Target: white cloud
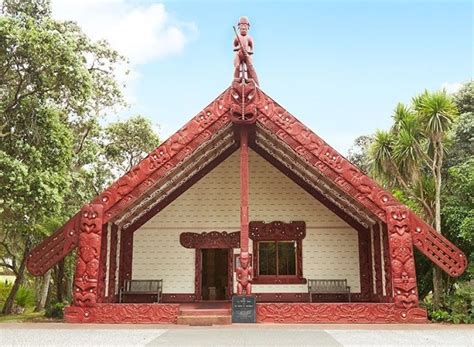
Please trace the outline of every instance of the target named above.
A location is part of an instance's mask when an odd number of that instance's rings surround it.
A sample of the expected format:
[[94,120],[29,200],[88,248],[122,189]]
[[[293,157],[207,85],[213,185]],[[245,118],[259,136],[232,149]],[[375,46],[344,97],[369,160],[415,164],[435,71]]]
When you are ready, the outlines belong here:
[[155,59],[164,57],[181,52],[189,38],[196,30],[194,24],[183,24],[172,19],[163,4],[135,5],[122,0],[53,0],[53,17],[60,19],[77,21],[85,32],[94,39],[106,39],[112,47],[128,58],[132,64],[143,64]]
[[137,66],[180,53],[184,48],[186,44],[197,32],[196,26],[192,23],[179,22],[168,13],[164,4],[159,3],[142,5],[130,3],[124,0],[52,0],[53,17],[62,20],[72,20],[77,22],[85,33],[94,40],[104,39],[108,41],[111,46],[130,61],[130,74],[125,76],[125,68],[118,70],[119,80],[127,85],[125,93],[128,102],[132,104],[137,100],[134,91],[141,75],[136,71]]
[[446,82],[441,85],[441,89],[445,89],[448,94],[452,94],[455,93],[460,90],[463,85],[462,83],[457,83],[455,82],[453,83]]

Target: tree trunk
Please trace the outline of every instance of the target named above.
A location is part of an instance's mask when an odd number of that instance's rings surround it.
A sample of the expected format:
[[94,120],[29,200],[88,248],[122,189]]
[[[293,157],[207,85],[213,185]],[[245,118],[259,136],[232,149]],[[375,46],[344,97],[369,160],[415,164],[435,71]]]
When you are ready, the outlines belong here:
[[65,276],[64,259],[57,264],[56,289],[57,298],[57,302],[63,302],[65,299],[65,295],[66,295],[65,291],[64,278]]
[[23,282],[25,275],[26,262],[30,249],[31,245],[31,241],[28,239],[25,244],[24,252],[23,253],[21,262],[15,281],[2,309],[2,314],[11,314],[13,307],[15,298],[18,291],[20,287]]
[[[434,149],[436,153],[434,162],[435,180],[435,228],[437,232],[441,234],[441,191],[442,179],[441,172],[443,157],[443,150],[442,145],[438,140],[435,144]],[[439,309],[441,304],[441,296],[443,291],[442,274],[441,270],[434,264],[433,273],[433,305],[435,309]]]
[[50,285],[51,275],[51,269],[46,272],[46,273],[43,277],[42,285],[39,297],[37,301],[36,306],[34,312],[38,312],[44,309]]

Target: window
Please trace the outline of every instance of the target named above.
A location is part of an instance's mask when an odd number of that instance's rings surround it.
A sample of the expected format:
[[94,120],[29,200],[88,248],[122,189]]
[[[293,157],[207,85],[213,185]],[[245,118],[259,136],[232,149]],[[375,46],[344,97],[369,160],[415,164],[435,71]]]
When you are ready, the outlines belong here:
[[307,280],[303,277],[302,256],[302,241],[306,235],[305,222],[293,222],[289,223],[279,222],[263,223],[265,222],[251,222],[249,237],[253,240],[254,270],[254,278],[253,283],[258,284],[304,284]]
[[271,242],[262,241],[258,243],[259,261],[259,265],[258,267],[260,276],[271,275],[281,276],[296,275],[296,242],[292,241],[269,241]]

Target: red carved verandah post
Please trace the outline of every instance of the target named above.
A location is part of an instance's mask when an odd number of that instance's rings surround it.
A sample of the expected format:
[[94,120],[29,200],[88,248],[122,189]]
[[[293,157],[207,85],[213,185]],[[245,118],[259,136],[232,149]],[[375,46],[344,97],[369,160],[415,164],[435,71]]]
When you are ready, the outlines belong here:
[[241,252],[248,252],[249,234],[249,218],[248,216],[249,208],[248,204],[249,200],[249,175],[248,152],[248,129],[243,125],[240,130],[240,192],[241,196],[240,217],[240,224],[241,222],[240,231],[240,238]]
[[96,305],[98,296],[98,290],[99,272],[101,253],[101,244],[103,221],[103,206],[99,204],[90,204],[83,207],[80,213],[79,224],[79,238],[77,255],[76,260],[76,269],[74,281],[73,300],[75,306],[88,307],[92,307]]
[[418,307],[418,297],[415,264],[411,232],[410,215],[408,208],[402,205],[396,205],[387,207],[387,216],[388,238],[389,250],[395,307],[401,311],[401,318],[406,318],[408,310]]
[[253,271],[249,261],[248,247],[249,241],[249,184],[248,141],[248,129],[244,124],[240,128],[240,209],[240,266],[236,269],[237,281],[237,294],[242,295],[245,291],[245,295],[251,295],[251,283],[253,275]]

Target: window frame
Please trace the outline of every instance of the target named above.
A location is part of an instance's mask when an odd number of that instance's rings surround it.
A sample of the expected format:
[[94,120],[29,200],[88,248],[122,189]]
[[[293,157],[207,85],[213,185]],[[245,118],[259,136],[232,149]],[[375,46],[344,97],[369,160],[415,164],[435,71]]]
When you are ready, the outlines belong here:
[[[253,255],[254,273],[253,284],[306,284],[307,280],[303,276],[302,241],[306,235],[306,227],[303,221],[286,223],[282,222],[273,222],[269,223],[259,222],[250,222],[249,228],[250,230],[249,236],[253,243]],[[276,249],[278,241],[283,242],[294,242],[296,246],[295,255],[295,264],[296,270],[295,275],[260,275],[259,268],[259,242],[276,242]],[[277,249],[276,271],[278,272],[278,251]]]

